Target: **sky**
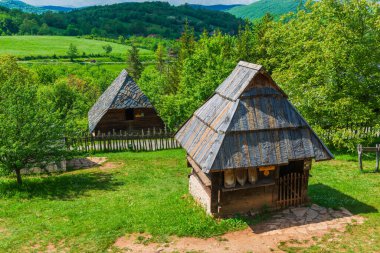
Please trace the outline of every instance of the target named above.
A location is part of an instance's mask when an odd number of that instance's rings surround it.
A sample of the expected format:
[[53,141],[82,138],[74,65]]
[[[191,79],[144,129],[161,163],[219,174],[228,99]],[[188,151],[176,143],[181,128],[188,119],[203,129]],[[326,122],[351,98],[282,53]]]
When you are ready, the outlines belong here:
[[[81,7],[95,5],[102,5],[118,3],[123,2],[144,2],[144,0],[22,0],[22,1],[32,5],[39,6],[44,6],[49,5],[60,6]],[[256,0],[165,0],[174,5],[180,5],[185,3],[198,4],[206,5],[225,4],[250,4]]]

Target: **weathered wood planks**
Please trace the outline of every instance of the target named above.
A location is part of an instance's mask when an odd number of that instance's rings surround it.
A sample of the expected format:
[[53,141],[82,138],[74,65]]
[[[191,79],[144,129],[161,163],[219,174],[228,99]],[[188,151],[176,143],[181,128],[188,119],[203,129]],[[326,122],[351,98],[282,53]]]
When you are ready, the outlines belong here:
[[180,144],[173,138],[173,133],[165,132],[161,131],[159,132],[149,130],[146,132],[142,131],[136,132],[130,132],[122,131],[105,134],[101,133],[95,136],[91,135],[87,135],[73,138],[67,137],[65,139],[66,147],[70,150],[76,150],[80,152],[90,153],[103,152],[133,151],[150,151],[180,148]]

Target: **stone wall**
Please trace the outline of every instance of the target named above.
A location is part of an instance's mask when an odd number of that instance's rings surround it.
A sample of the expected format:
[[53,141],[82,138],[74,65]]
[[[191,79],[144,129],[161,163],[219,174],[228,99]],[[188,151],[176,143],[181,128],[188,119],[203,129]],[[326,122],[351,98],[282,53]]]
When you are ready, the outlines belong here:
[[37,168],[23,169],[21,170],[21,174],[40,174],[44,173],[63,172],[67,171],[68,169],[73,170],[81,169],[90,168],[102,165],[107,159],[104,157],[88,157],[86,158],[77,158],[65,161],[63,161],[59,163],[52,163],[50,164],[45,168],[44,169],[36,167]]
[[211,200],[209,196],[205,190],[204,187],[197,177],[193,175],[191,175],[189,179],[189,191],[190,193],[199,204],[205,209],[208,214],[211,214]]
[[70,160],[68,160],[66,166],[70,169],[77,169],[90,168],[102,165],[107,159],[103,157],[87,157],[85,158],[78,158]]
[[64,172],[67,170],[66,161],[63,161],[59,163],[52,163],[48,165],[44,168],[38,168],[38,167],[27,169],[23,169],[21,170],[21,174],[40,174],[50,172],[48,173],[57,172]]

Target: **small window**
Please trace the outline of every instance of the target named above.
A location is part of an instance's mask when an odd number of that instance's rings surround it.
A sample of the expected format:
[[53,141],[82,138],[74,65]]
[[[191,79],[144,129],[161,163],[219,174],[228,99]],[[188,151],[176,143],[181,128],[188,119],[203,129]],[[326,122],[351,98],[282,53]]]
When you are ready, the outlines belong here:
[[125,114],[125,118],[127,121],[130,120],[134,120],[134,110],[132,109],[126,109]]

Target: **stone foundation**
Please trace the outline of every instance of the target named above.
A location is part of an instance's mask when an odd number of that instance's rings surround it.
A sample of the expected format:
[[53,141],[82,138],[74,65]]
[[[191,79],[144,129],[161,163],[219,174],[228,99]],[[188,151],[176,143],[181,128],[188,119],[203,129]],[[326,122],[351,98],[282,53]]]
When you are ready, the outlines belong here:
[[193,175],[191,175],[189,179],[189,191],[190,193],[199,204],[205,209],[208,214],[211,214],[211,203],[210,196],[209,196],[204,188],[204,187],[197,177]]

